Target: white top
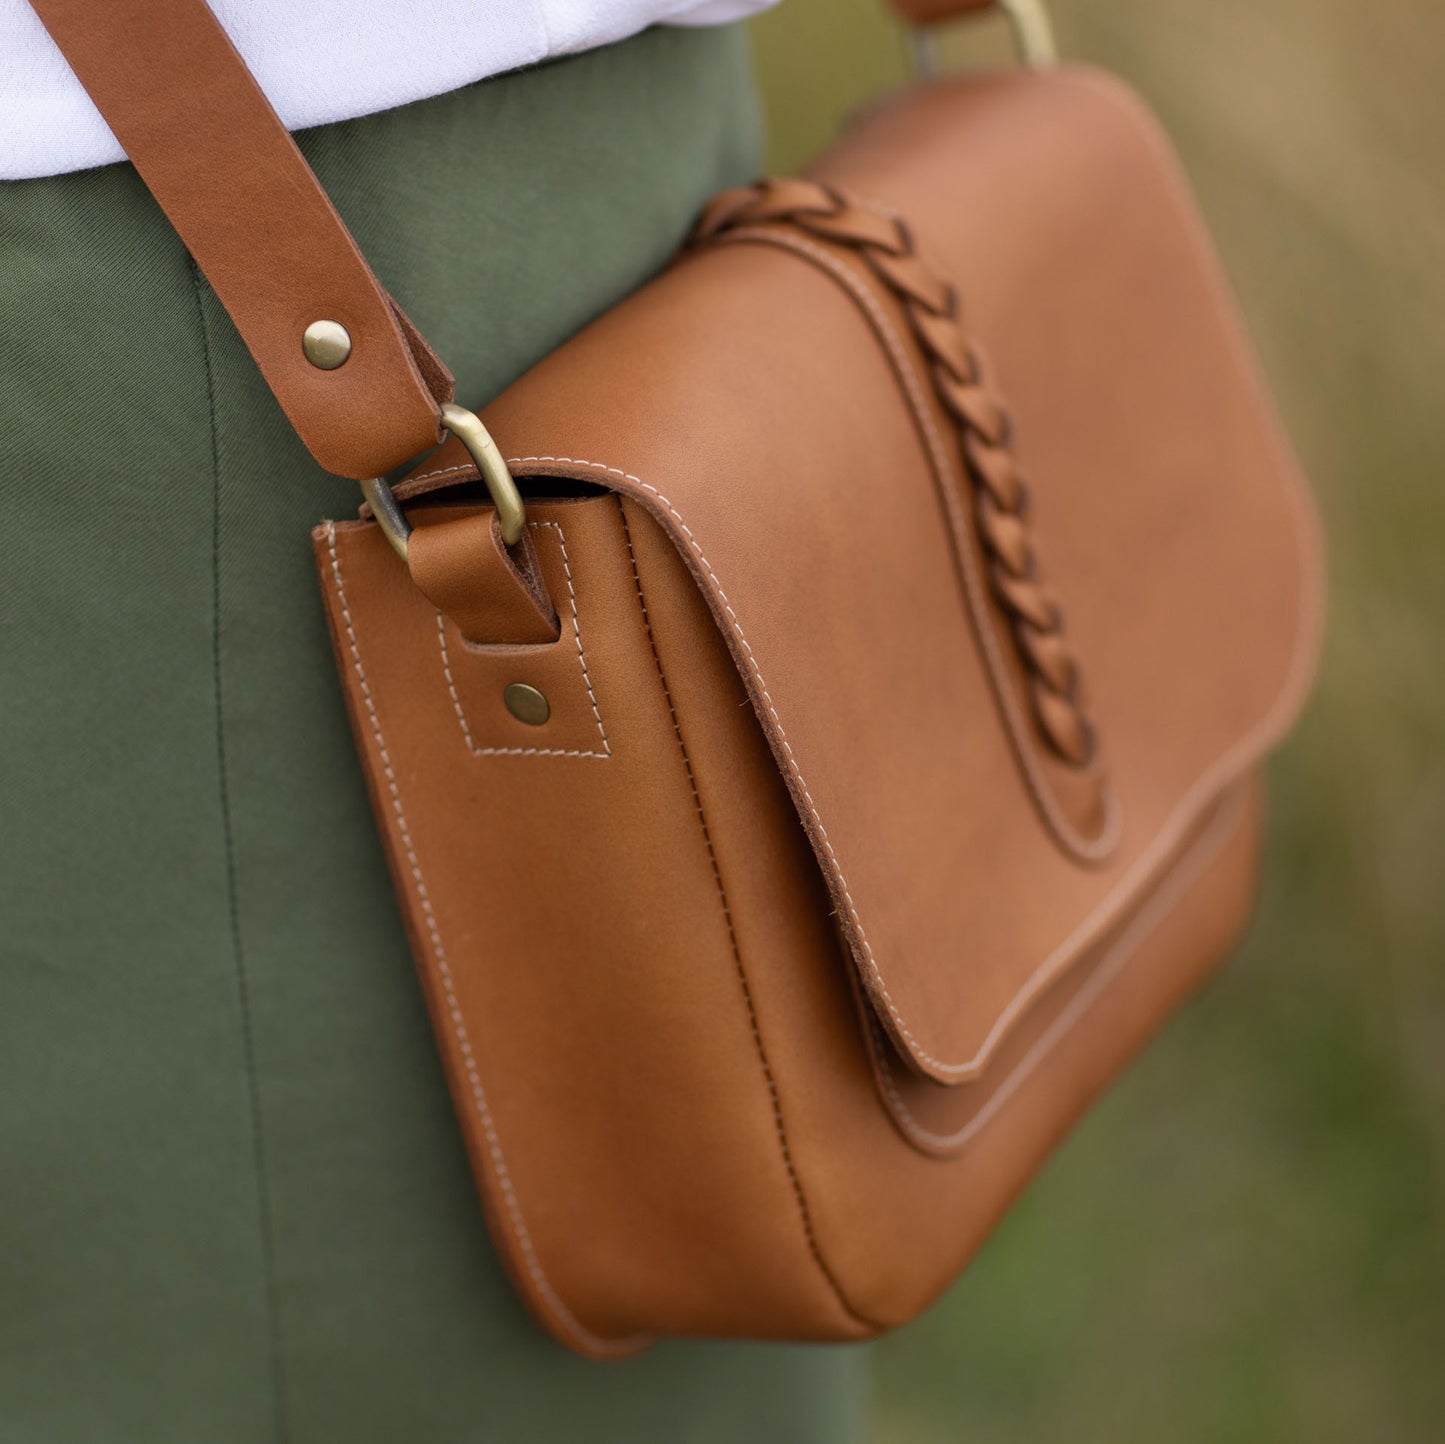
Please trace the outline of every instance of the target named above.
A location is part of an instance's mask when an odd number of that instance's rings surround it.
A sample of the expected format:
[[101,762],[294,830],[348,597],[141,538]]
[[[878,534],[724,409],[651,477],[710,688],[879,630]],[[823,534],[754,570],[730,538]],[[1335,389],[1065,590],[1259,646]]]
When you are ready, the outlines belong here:
[[[621,40],[655,23],[705,25],[729,22],[768,7],[776,0],[208,0],[288,130],[345,120],[434,96],[540,60]],[[0,181],[57,174],[120,161],[124,154],[26,0],[0,0]]]

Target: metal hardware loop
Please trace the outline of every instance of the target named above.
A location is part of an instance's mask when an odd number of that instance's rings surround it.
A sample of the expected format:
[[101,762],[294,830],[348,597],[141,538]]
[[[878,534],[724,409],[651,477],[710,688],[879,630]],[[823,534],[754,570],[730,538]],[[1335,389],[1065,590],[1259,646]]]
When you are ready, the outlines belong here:
[[[1057,63],[1058,53],[1052,25],[1043,0],[995,0],[991,8],[1002,12],[1010,25],[1019,57],[1025,66],[1032,69],[1046,69]],[[916,27],[910,33],[910,46],[915,70],[921,77],[937,76],[942,69],[935,32],[932,28]]]
[[[460,440],[475,464],[496,508],[502,540],[509,547],[521,540],[525,523],[525,507],[519,491],[502,455],[482,422],[473,412],[452,403],[446,403],[439,409],[443,426]],[[362,492],[386,538],[402,559],[406,561],[412,528],[385,478],[374,478],[361,482]]]

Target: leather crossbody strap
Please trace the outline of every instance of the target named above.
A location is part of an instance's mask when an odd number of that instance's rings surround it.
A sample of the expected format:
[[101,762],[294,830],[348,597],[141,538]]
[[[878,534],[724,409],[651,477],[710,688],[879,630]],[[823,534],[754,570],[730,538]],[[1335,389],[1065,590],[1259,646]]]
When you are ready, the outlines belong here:
[[[320,466],[357,480],[382,476],[436,443],[442,431],[441,407],[453,399],[454,379],[375,277],[319,183],[204,0],[31,0],[33,7],[219,297],[289,419]],[[897,13],[918,24],[988,7],[998,0],[890,0]],[[319,344],[308,332],[320,322]]]
[[[35,10],[214,289],[294,427],[322,467],[358,479],[379,476],[437,443],[440,405],[453,397],[453,379],[377,280],[293,141],[204,0],[31,0]],[[336,322],[349,336],[350,354],[331,370],[308,359],[304,336],[317,321]]]

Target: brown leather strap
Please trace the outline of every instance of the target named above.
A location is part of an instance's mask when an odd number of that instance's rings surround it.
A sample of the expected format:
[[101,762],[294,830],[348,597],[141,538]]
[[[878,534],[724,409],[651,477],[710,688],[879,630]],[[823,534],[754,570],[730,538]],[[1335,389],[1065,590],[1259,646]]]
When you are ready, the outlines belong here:
[[[374,477],[398,466],[439,440],[439,405],[453,397],[453,378],[380,285],[300,153],[204,0],[34,0],[33,7],[213,287],[293,425],[318,462],[329,471],[356,478]],[[350,357],[333,371],[313,367],[302,350],[304,329],[320,318],[339,322],[352,337]]]
[[[439,407],[454,395],[451,375],[374,276],[303,157],[203,0],[31,0],[33,7],[218,295],[288,417],[320,465],[333,472],[360,479],[387,473],[439,439]],[[322,370],[308,362],[301,342],[307,326],[318,319],[339,322],[351,336],[351,354],[336,370]],[[922,24],[990,5],[994,0],[890,0],[903,18]]]

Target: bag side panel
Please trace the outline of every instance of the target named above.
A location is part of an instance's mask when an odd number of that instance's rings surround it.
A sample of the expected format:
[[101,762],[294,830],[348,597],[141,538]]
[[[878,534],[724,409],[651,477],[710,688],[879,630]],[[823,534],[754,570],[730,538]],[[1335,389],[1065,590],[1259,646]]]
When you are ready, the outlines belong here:
[[[725,899],[655,655],[618,500],[607,497],[531,509],[538,554],[564,624],[552,646],[473,648],[420,596],[374,525],[320,528],[315,544],[344,683],[452,1092],[494,1235],[524,1298],[562,1342],[600,1358],[633,1350],[655,1331],[752,1335],[781,1320],[789,1332],[834,1337],[860,1333],[813,1259],[731,937]],[[499,704],[503,688],[517,680],[539,687],[555,706],[545,726],[527,727]]]

